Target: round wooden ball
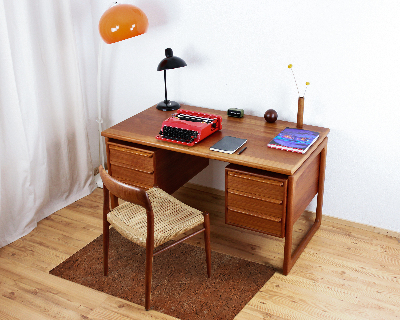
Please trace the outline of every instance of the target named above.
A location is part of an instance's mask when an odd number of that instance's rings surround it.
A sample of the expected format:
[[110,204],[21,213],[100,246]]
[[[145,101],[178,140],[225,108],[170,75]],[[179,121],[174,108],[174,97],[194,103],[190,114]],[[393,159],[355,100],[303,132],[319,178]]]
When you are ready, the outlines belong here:
[[271,109],[270,109],[266,111],[264,115],[265,120],[269,123],[273,123],[277,120],[278,116],[277,112],[275,110]]

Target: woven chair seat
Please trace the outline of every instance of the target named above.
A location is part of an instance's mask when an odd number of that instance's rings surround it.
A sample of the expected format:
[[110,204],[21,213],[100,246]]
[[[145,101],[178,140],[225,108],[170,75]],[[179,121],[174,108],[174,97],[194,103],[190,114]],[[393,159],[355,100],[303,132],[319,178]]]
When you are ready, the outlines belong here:
[[[202,212],[187,205],[181,202],[168,194],[161,189],[154,187],[147,191],[148,196],[151,203],[154,215],[154,248],[203,223],[204,219]],[[123,236],[129,240],[143,247],[146,247],[147,231],[147,217],[146,210],[141,206],[127,202],[125,202],[108,213],[107,218],[108,222]]]

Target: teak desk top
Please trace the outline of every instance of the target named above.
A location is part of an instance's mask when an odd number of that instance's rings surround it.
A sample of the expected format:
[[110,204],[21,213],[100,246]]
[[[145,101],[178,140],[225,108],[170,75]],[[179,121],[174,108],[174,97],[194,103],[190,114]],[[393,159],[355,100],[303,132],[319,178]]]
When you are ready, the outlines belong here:
[[[185,105],[180,105],[182,109],[218,115],[222,115],[222,130],[214,133],[193,147],[158,140],[155,138],[161,128],[162,122],[172,115],[175,111],[160,111],[153,106],[109,128],[102,132],[103,137],[112,138],[179,152],[251,167],[288,175],[292,175],[318,146],[329,133],[329,129],[315,126],[304,125],[304,129],[320,132],[319,138],[304,155],[285,151],[268,148],[267,144],[286,127],[296,127],[296,123],[278,120],[274,123],[267,123],[264,118],[249,115],[239,118],[228,117],[226,111],[210,109]],[[236,154],[227,154],[208,150],[211,146],[225,136],[232,136],[247,139],[247,150],[240,155]]]

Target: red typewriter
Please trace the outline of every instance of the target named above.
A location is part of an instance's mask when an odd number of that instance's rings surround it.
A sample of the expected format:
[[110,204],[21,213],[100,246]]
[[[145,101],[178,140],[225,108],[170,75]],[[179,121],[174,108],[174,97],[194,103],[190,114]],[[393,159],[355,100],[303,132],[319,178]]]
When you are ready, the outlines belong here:
[[159,135],[156,136],[157,139],[189,146],[192,146],[205,138],[215,132],[222,129],[222,117],[218,115],[209,114],[180,109],[170,117],[163,121]]

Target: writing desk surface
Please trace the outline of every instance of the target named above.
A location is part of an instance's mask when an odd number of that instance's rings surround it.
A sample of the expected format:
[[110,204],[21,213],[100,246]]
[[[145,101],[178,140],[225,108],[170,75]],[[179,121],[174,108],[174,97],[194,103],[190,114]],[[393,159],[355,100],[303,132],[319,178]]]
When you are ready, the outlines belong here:
[[[305,154],[301,154],[268,148],[267,144],[286,127],[296,128],[296,123],[278,120],[274,123],[267,123],[264,118],[249,115],[239,118],[228,117],[226,111],[217,110],[185,105],[180,105],[182,109],[218,115],[222,115],[222,130],[214,133],[205,139],[191,147],[169,142],[162,141],[155,138],[159,133],[163,121],[177,111],[160,111],[153,106],[103,131],[101,136],[140,144],[179,152],[251,167],[289,175],[293,174],[319,145],[329,133],[329,129],[315,126],[303,125],[303,129],[319,132],[320,136]],[[232,136],[247,139],[247,149],[240,155],[236,154],[227,154],[210,150],[208,149],[225,136]]]

